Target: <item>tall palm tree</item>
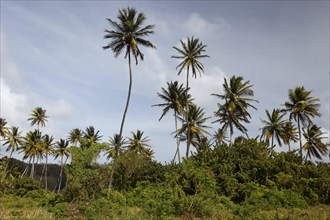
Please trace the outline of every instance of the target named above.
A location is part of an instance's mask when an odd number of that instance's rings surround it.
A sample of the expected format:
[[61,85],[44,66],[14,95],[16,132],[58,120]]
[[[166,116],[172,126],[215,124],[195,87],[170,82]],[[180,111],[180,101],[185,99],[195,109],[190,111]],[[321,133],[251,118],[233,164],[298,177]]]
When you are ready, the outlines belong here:
[[206,120],[210,118],[208,117],[204,117],[205,113],[203,109],[194,105],[190,106],[187,113],[187,119],[189,120],[185,120],[182,116],[180,119],[183,123],[182,127],[179,129],[178,133],[181,137],[182,139],[187,141],[186,158],[190,157],[189,156],[190,150],[190,144],[194,145],[192,146],[197,146],[197,141],[202,139],[205,135],[206,134],[210,134],[205,130],[210,127],[205,125]]
[[237,129],[246,134],[247,130],[241,123],[242,122],[249,123],[251,116],[247,110],[249,106],[250,108],[257,109],[249,102],[258,102],[257,100],[253,99],[254,93],[252,89],[253,85],[250,85],[250,81],[243,82],[243,77],[239,76],[232,76],[228,84],[226,78],[224,79],[223,90],[224,94],[212,94],[212,95],[224,100],[225,104],[218,104],[218,111],[214,113],[216,117],[219,117],[219,120],[214,121],[217,122],[224,123],[223,128],[224,129],[230,128],[230,144],[232,144],[233,127],[235,126]]
[[262,133],[261,138],[265,138],[268,144],[271,137],[271,147],[274,147],[274,139],[275,137],[280,147],[282,144],[281,140],[284,141],[285,139],[284,128],[288,121],[282,118],[286,115],[278,109],[273,109],[272,114],[270,114],[268,110],[266,110],[267,120],[261,119],[260,118],[261,122],[265,125],[259,130],[262,130]]
[[[57,189],[58,189],[57,192],[59,192],[61,188],[64,166],[66,164],[68,157],[69,159],[70,154],[68,146],[69,145],[69,141],[62,139],[61,139],[55,143],[54,149],[55,159],[56,159],[59,157],[61,157],[61,168],[58,180]],[[63,162],[64,157],[66,157],[65,161]],[[54,189],[55,192],[56,188],[56,186]]]
[[158,97],[160,97],[164,102],[164,103],[153,105],[154,106],[165,107],[163,108],[163,112],[159,120],[160,120],[171,110],[174,112],[175,126],[176,135],[177,147],[176,153],[174,157],[174,161],[176,156],[177,154],[178,156],[178,160],[180,164],[180,151],[179,146],[180,144],[178,132],[178,124],[177,122],[178,116],[184,115],[184,109],[188,102],[188,105],[192,105],[192,101],[191,97],[189,93],[186,93],[186,89],[183,86],[183,84],[179,85],[177,81],[174,82],[170,81],[172,82],[167,82],[167,89],[166,89],[162,87],[162,93],[157,93]]
[[[156,48],[150,41],[144,40],[147,36],[154,33],[153,29],[155,25],[148,25],[144,27],[142,26],[145,20],[146,20],[146,16],[142,13],[138,13],[134,8],[127,7],[127,8],[120,9],[117,18],[118,22],[114,21],[111,19],[107,19],[114,30],[105,30],[106,34],[103,38],[112,40],[107,44],[109,45],[103,47],[103,49],[111,49],[113,52],[116,59],[125,49],[125,58],[128,58],[129,74],[130,78],[129,83],[128,95],[119,133],[120,137],[122,137],[122,134],[126,116],[127,111],[129,104],[131,94],[132,80],[131,55],[135,58],[136,64],[138,64],[138,57],[142,60],[144,59],[144,55],[140,50],[139,45],[151,48]],[[120,152],[116,152],[117,155]]]
[[4,118],[0,118],[0,136],[2,139],[0,141],[0,156],[1,154],[1,141],[5,139],[7,136],[8,131],[8,127],[6,127],[7,123],[7,122]]
[[319,127],[316,125],[309,125],[306,132],[303,128],[303,134],[306,140],[306,142],[303,146],[303,149],[307,151],[306,160],[308,156],[311,160],[311,156],[313,156],[319,159],[322,159],[322,154],[323,156],[327,155],[328,149],[327,144],[323,143],[322,140],[322,139],[326,138],[321,136],[325,134],[321,131],[321,127]]
[[289,121],[290,122],[286,122],[283,128],[284,139],[283,140],[284,144],[287,144],[289,148],[289,151],[291,151],[290,144],[291,141],[296,142],[298,141],[297,133],[297,128]]
[[6,172],[11,158],[12,158],[13,153],[18,150],[23,143],[23,138],[21,135],[22,132],[18,130],[18,127],[12,127],[12,128],[8,130],[6,141],[6,142],[3,144],[8,146],[6,150],[7,151],[11,150],[10,156],[9,157],[9,161],[6,165],[4,173],[5,172]]
[[[139,57],[142,61],[144,58],[144,54],[139,50],[139,45],[151,48],[157,48],[150,42],[144,38],[154,33],[154,25],[148,25],[144,27],[142,26],[145,20],[146,20],[146,16],[142,13],[138,13],[134,8],[127,7],[119,10],[118,18],[118,22],[114,21],[110,19],[107,19],[114,30],[105,30],[106,34],[103,38],[112,40],[107,44],[109,45],[103,47],[103,49],[111,49],[113,52],[116,59],[125,49],[125,59],[128,58],[129,74],[129,85],[127,99],[125,109],[124,111],[120,128],[119,136],[122,137],[123,130],[127,111],[128,109],[131,94],[132,82],[132,75],[131,58],[131,54],[135,59],[137,65]],[[119,148],[116,152],[116,156],[114,159],[114,163],[116,163],[116,159],[119,154]],[[112,185],[112,177],[110,180],[110,188]]]
[[[197,71],[201,76],[201,73],[204,73],[204,66],[200,61],[201,57],[202,58],[210,57],[209,56],[205,54],[205,49],[207,46],[202,43],[198,38],[191,37],[191,38],[187,37],[187,42],[180,40],[181,46],[183,48],[174,47],[176,46],[172,47],[180,54],[176,56],[172,56],[172,58],[174,58],[182,60],[182,62],[175,68],[179,70],[178,75],[180,75],[184,68],[187,72],[186,75],[186,95],[188,98],[189,80],[189,76],[190,70],[191,68],[191,73],[194,78],[197,78]],[[191,138],[187,136],[187,150],[189,150],[189,146],[190,144],[188,140]],[[187,113],[188,112],[189,106],[187,102],[185,108]],[[186,157],[188,157],[189,151],[186,152]],[[188,115],[185,120],[188,121]],[[188,136],[191,134],[188,130]]]
[[128,138],[128,143],[127,150],[136,154],[140,154],[141,155],[146,156],[148,155],[147,150],[148,149],[151,147],[148,142],[150,142],[150,140],[147,135],[147,137],[143,137],[144,132],[139,130],[137,130],[136,133],[132,132],[131,131],[132,137],[130,138]]
[[76,128],[71,130],[67,139],[71,144],[75,145],[79,143],[79,141],[80,143],[83,135],[83,132],[78,128]]
[[302,157],[302,147],[303,149],[302,143],[301,128],[301,124],[306,127],[307,125],[312,123],[311,118],[315,118],[313,117],[318,116],[320,117],[321,115],[318,110],[320,106],[318,98],[315,98],[310,95],[312,91],[308,91],[303,87],[296,87],[294,90],[290,89],[288,95],[289,99],[290,100],[284,103],[285,108],[283,111],[291,112],[290,113],[289,117],[290,121],[293,119],[297,122],[298,127],[298,131],[300,144],[300,148],[299,152],[301,157]]
[[228,142],[228,138],[226,130],[224,129],[219,128],[215,133],[213,136],[214,137],[210,140],[215,142],[214,143],[217,145],[220,145],[225,143]]
[[34,126],[32,125],[37,124],[39,131],[39,129],[40,124],[43,128],[48,120],[46,119],[50,117],[46,116],[46,110],[45,110],[40,107],[36,107],[32,112],[30,115],[31,117],[27,120],[30,121],[31,121],[31,126]]
[[53,136],[50,136],[47,134],[42,137],[43,145],[43,152],[45,156],[46,161],[45,162],[42,174],[40,180],[41,181],[42,181],[43,173],[45,176],[45,188],[47,191],[48,187],[48,156],[53,150],[52,146],[54,145],[53,140],[54,140]]

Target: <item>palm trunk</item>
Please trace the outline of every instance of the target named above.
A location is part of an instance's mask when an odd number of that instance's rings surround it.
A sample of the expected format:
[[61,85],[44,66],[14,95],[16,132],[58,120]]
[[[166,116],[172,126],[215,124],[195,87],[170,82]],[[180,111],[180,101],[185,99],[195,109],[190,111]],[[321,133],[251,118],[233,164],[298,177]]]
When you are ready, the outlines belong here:
[[178,155],[178,161],[180,164],[180,151],[179,147],[180,143],[178,134],[177,119],[177,115],[176,111],[174,112],[175,122],[176,135],[177,147],[177,151],[174,157],[174,161],[175,160],[175,156]]
[[45,189],[48,190],[48,166],[47,168],[48,162],[48,152],[46,155],[46,162],[45,166],[46,164],[45,173]]
[[291,151],[290,146],[290,142],[288,143],[289,153]]
[[[128,108],[130,100],[132,84],[132,73],[131,62],[131,58],[130,53],[128,53],[128,57],[129,73],[129,86],[127,99],[125,108],[121,124],[119,136],[121,141],[123,129],[125,121],[126,115]],[[109,190],[111,190],[112,186],[114,170],[115,170],[117,161],[117,159],[118,155],[119,157],[120,147],[119,145],[116,149],[116,154],[114,158],[114,163],[113,168],[111,172],[109,183]]]
[[274,135],[273,133],[272,138],[271,148],[273,148],[274,144],[273,146],[274,139]]
[[186,115],[187,131],[187,145],[186,154],[186,158],[187,160],[189,156],[190,144],[190,132],[189,117],[188,100],[188,96],[189,80],[189,65],[187,69],[186,84],[186,100],[187,98],[186,103]]
[[230,131],[230,146],[232,146],[232,139],[233,133],[234,132]]
[[32,166],[31,167],[30,178],[32,178],[33,180],[34,174],[35,161],[35,157],[33,157]]
[[31,159],[33,158],[30,158],[29,162],[25,169],[21,175],[22,178],[25,174],[26,172],[27,174],[29,166],[31,163]]
[[14,150],[12,150],[9,158],[4,171],[5,174],[7,170],[12,157],[12,153],[13,155]]
[[300,123],[300,119],[298,115],[298,130],[299,134],[300,146],[299,153],[302,159],[303,156],[302,153],[302,145],[301,134]]

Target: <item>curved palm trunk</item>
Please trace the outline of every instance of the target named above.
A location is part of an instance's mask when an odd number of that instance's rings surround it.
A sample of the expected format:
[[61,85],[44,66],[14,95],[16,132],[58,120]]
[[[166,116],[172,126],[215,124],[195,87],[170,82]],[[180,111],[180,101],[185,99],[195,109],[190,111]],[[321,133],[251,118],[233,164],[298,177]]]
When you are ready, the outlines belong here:
[[[130,53],[128,53],[128,57],[129,73],[129,86],[127,99],[125,108],[121,124],[119,136],[120,140],[122,138],[122,134],[125,121],[126,115],[128,108],[130,100],[132,84],[132,73],[131,62],[131,58]],[[120,146],[119,145],[116,149],[116,154],[114,158],[114,163],[113,168],[111,172],[109,183],[109,190],[112,188],[113,176],[115,168],[116,168],[117,158],[119,155],[120,150]]]
[[[188,110],[189,112],[188,105],[188,100],[186,100],[186,115],[187,131],[187,145],[186,154],[186,158],[187,160],[189,156],[190,144],[190,130],[189,119],[189,115]],[[189,65],[187,69],[186,84],[186,98],[188,98],[189,79]]]
[[12,155],[14,151],[15,150],[12,150],[10,156],[8,160],[5,168],[3,177],[1,179],[1,184],[3,182],[6,176],[6,174],[9,164],[11,161]]
[[301,134],[300,123],[300,119],[298,115],[298,130],[299,136],[300,146],[299,153],[302,159],[303,156],[302,153],[302,143]]

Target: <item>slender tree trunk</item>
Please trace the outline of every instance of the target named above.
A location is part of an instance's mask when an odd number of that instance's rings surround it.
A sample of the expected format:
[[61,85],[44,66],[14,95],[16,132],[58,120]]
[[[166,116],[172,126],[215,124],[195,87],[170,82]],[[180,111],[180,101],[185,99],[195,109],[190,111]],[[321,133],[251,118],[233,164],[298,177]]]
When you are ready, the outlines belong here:
[[[128,57],[129,73],[129,83],[128,94],[125,108],[121,124],[119,136],[121,141],[123,130],[123,129],[125,121],[126,115],[128,108],[130,100],[132,84],[132,73],[131,62],[131,58],[130,53],[128,53]],[[116,156],[115,154],[113,168],[111,171],[111,173],[109,183],[109,191],[112,187],[113,178],[114,170],[115,170],[118,157],[119,156],[120,146],[117,146],[116,151]]]
[[291,151],[290,146],[290,142],[288,142],[289,153]]
[[28,169],[31,163],[31,159],[33,158],[30,158],[29,161],[28,165],[26,167],[21,176],[22,177],[26,174],[24,173],[28,173]]
[[298,128],[299,136],[300,146],[299,153],[301,157],[302,158],[303,158],[302,151],[302,141],[301,134],[300,123],[300,119],[298,115]]
[[273,146],[274,138],[274,133],[272,136],[271,148],[273,148],[274,144]]
[[234,132],[230,131],[230,146],[232,146],[232,137],[233,133]]
[[12,150],[9,158],[4,171],[5,174],[7,170],[12,157],[12,153],[13,155],[14,150]]
[[176,153],[174,157],[174,161],[175,159],[176,154],[178,155],[178,161],[180,164],[180,151],[179,147],[180,143],[178,133],[177,119],[177,115],[176,111],[174,112],[175,122],[176,135],[177,147],[177,153]]
[[186,99],[187,97],[186,104],[186,115],[187,131],[187,145],[186,154],[186,158],[187,160],[189,156],[190,144],[190,130],[189,115],[188,100],[188,96],[189,80],[189,65],[187,69],[186,84]]
[[35,161],[35,157],[33,157],[32,166],[31,167],[30,178],[32,178],[33,180],[34,174]]
[[45,189],[48,190],[48,166],[47,168],[48,164],[48,153],[46,153],[46,161],[45,176]]

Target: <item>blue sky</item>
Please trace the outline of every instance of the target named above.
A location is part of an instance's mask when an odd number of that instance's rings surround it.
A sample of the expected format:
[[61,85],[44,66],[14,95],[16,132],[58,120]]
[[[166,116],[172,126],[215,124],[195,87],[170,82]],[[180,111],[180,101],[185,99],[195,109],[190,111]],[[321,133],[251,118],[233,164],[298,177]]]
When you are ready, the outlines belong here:
[[[174,130],[174,118],[169,114],[159,122],[162,109],[150,106],[161,102],[156,94],[170,80],[184,83],[185,75],[178,76],[175,68],[179,61],[170,58],[177,53],[172,47],[179,46],[179,40],[192,36],[198,37],[207,46],[206,51],[210,58],[204,59],[205,73],[202,77],[190,80],[192,94],[198,104],[205,109],[207,116],[213,116],[218,100],[209,94],[222,92],[222,85],[224,77],[239,75],[250,81],[255,93],[257,111],[251,109],[252,121],[247,126],[250,136],[254,137],[260,134],[261,118],[265,118],[265,109],[279,108],[287,99],[288,90],[303,85],[308,90],[313,90],[312,95],[320,99],[322,117],[314,120],[329,135],[329,85],[330,81],[329,58],[329,1],[177,1],[42,1],[1,1],[1,92],[0,113],[11,125],[20,127],[25,132],[32,129],[27,121],[28,115],[34,107],[40,106],[46,109],[50,119],[43,131],[53,135],[55,139],[66,138],[70,130],[74,128],[84,129],[91,125],[101,132],[104,141],[118,132],[127,94],[128,82],[128,64],[122,55],[116,59],[110,50],[105,51],[101,48],[108,43],[103,38],[105,29],[111,28],[105,18],[115,19],[119,8],[130,6],[144,13],[147,17],[146,24],[155,24],[155,34],[147,38],[157,46],[156,50],[141,48],[146,58],[137,66],[133,66],[133,85],[131,101],[124,130],[125,137],[137,129],[143,130],[150,139],[157,160],[162,162],[171,160],[175,151],[175,141],[171,135]],[[212,124],[213,118],[207,122],[216,130],[220,125]]]

